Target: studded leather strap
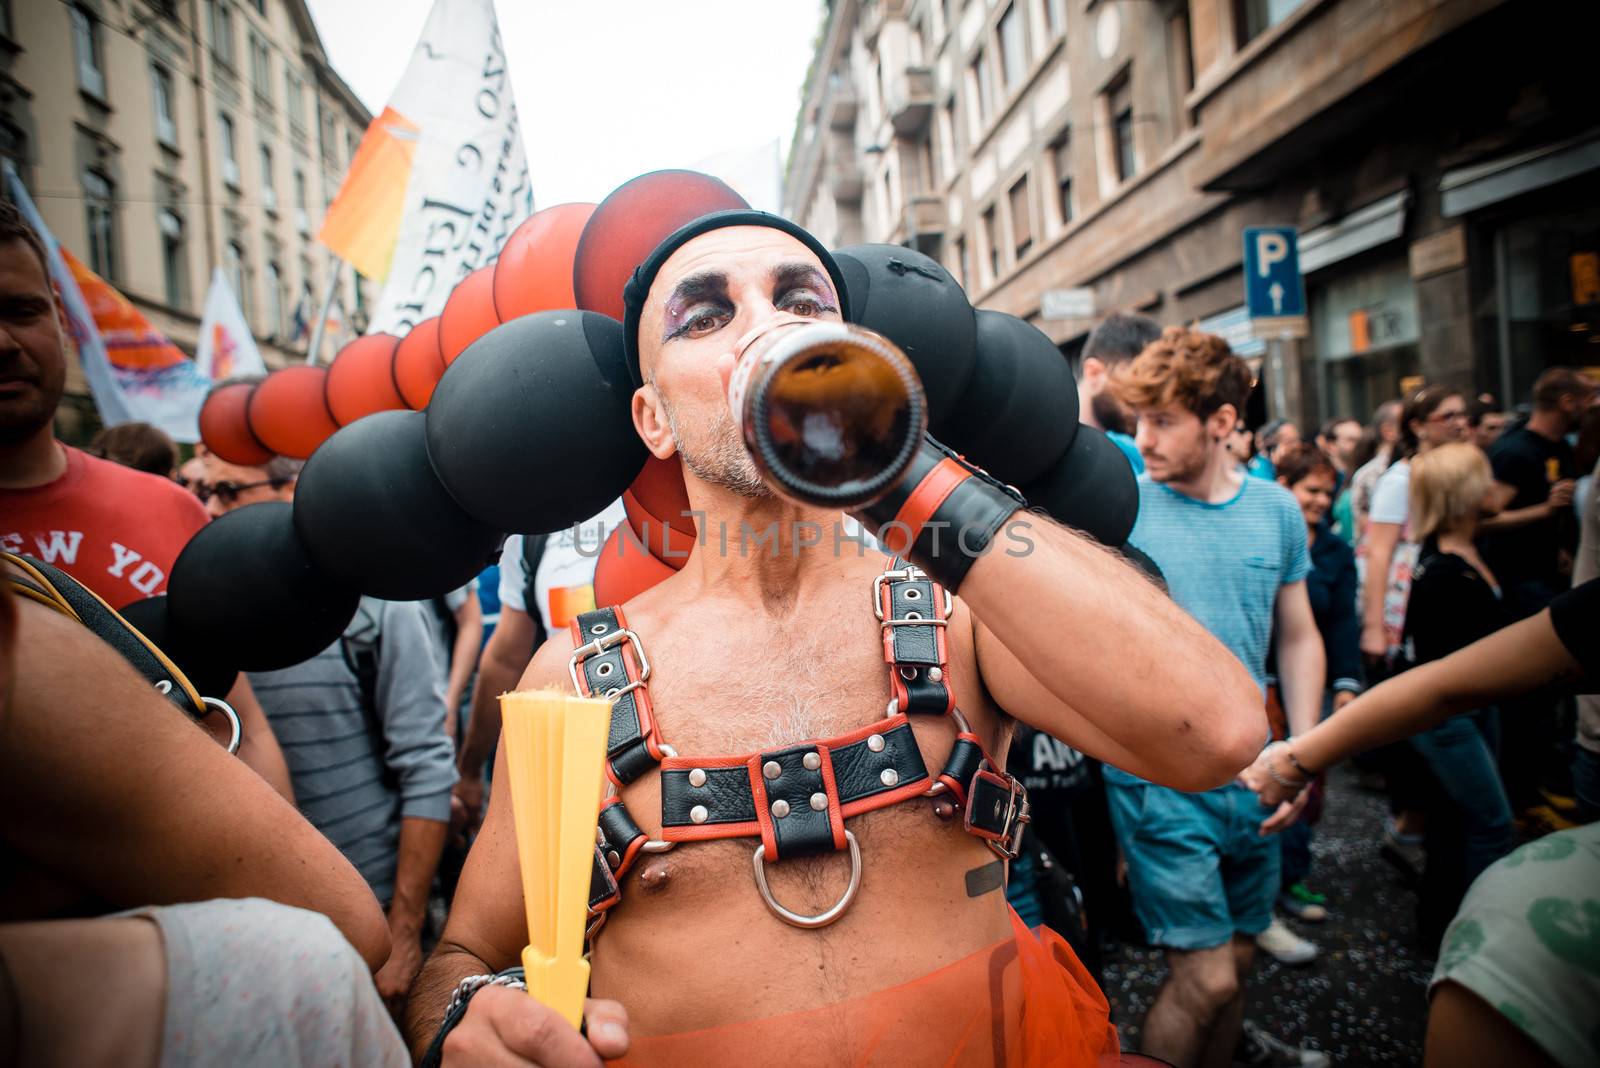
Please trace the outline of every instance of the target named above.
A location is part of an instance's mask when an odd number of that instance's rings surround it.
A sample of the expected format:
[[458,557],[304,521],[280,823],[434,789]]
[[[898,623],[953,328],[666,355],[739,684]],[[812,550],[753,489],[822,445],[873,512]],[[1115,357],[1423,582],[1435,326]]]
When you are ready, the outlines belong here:
[[948,658],[947,631],[949,602],[944,589],[919,570],[896,559],[874,585],[874,607],[881,625],[885,660],[889,667],[891,696],[895,711],[917,714],[947,714],[955,709],[954,693],[948,684]]
[[706,758],[671,757],[662,762],[663,839],[673,842],[760,836],[769,861],[845,848],[843,820],[926,792],[928,773],[907,718],[902,714],[847,734],[747,756]]
[[638,638],[626,626],[620,607],[610,607],[581,614],[572,622],[574,649],[571,666],[574,684],[580,695],[605,697],[613,701],[607,751],[607,773],[615,784],[631,783],[655,767],[663,759],[647,687],[648,663]]

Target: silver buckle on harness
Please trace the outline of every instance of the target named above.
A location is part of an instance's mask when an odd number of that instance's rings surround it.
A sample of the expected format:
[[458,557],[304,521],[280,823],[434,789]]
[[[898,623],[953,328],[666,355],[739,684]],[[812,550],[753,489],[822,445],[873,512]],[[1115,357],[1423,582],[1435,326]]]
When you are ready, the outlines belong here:
[[1004,825],[1009,829],[1008,837],[1003,843],[989,840],[984,842],[996,855],[1005,860],[1014,860],[1020,854],[1022,837],[1026,824],[1031,823],[1031,807],[1027,800],[1025,787],[1014,777],[1007,775],[1010,788]]
[[[875,578],[872,594],[872,604],[875,616],[883,625],[905,625],[909,623],[924,625],[944,625],[944,621],[932,619],[902,620],[887,620],[882,609],[882,588],[885,582],[925,580],[929,577],[926,573],[912,564],[903,569],[884,572]],[[940,587],[944,595],[946,621],[953,612],[953,597],[947,588]]]
[[825,911],[811,916],[797,914],[778,903],[772,894],[765,873],[765,844],[758,845],[753,854],[754,876],[760,893],[767,906],[778,918],[793,926],[805,929],[817,929],[831,924],[840,918],[853,901],[860,887],[862,870],[861,853],[856,837],[846,828],[845,835],[851,856],[851,871],[849,883],[838,901]]
[[578,672],[578,667],[583,661],[625,641],[631,644],[634,653],[640,664],[640,675],[638,680],[618,689],[617,696],[636,688],[650,678],[651,668],[641,642],[634,630],[624,628],[608,633],[574,649],[569,662],[569,672],[576,692],[582,693],[584,688]]

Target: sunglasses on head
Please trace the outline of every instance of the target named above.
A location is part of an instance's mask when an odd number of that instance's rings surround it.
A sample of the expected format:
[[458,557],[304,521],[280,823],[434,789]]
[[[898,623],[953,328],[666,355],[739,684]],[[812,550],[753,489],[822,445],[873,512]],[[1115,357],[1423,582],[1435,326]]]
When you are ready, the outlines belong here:
[[232,505],[237,501],[239,494],[247,490],[267,486],[275,489],[287,483],[287,479],[276,478],[241,484],[230,481],[221,481],[209,484],[197,480],[193,486],[193,491],[202,503],[208,502],[213,495],[225,505]]

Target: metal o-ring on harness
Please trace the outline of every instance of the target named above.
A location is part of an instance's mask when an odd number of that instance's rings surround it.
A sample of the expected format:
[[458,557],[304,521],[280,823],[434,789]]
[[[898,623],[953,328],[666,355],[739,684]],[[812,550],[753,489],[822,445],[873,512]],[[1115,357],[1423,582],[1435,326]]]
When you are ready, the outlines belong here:
[[831,924],[841,917],[854,900],[861,883],[862,867],[860,847],[853,833],[847,828],[844,833],[850,851],[851,867],[850,879],[842,895],[832,906],[820,913],[809,916],[796,913],[777,902],[770,889],[765,872],[765,844],[758,845],[753,852],[752,859],[756,884],[765,904],[779,918],[793,926],[805,929],[817,929]]

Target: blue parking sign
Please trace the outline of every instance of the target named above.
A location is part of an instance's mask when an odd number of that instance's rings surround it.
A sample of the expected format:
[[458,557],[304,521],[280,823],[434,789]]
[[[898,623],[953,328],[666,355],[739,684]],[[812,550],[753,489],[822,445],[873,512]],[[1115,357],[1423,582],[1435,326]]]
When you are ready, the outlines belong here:
[[1249,317],[1253,319],[1280,319],[1305,316],[1304,288],[1298,262],[1296,229],[1291,226],[1248,227],[1243,231],[1246,301]]

